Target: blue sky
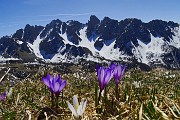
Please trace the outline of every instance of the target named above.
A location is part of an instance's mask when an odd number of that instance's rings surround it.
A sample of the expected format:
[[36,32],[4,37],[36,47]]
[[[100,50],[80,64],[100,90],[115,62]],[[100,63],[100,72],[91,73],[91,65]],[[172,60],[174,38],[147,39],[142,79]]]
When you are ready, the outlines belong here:
[[77,20],[85,24],[89,19],[90,15],[95,15],[102,20],[106,16],[114,19],[121,20],[128,18],[138,18],[145,22],[148,22],[154,19],[160,19],[168,21],[172,21],[180,23],[180,12],[179,14],[180,9],[179,4],[180,6],[180,0],[0,0],[0,37],[13,34],[17,29],[24,28],[26,24],[35,25],[44,25],[48,24],[51,20],[55,19],[59,19],[63,21],[72,20]]

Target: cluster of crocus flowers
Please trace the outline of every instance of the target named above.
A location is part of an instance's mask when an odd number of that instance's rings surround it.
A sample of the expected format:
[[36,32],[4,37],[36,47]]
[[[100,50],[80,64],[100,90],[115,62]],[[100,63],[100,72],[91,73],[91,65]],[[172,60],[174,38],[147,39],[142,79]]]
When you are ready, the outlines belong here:
[[74,95],[73,98],[73,105],[70,104],[68,100],[68,103],[67,101],[68,107],[71,111],[75,118],[77,118],[77,119],[81,116],[82,116],[85,110],[87,104],[87,100],[82,99],[80,103],[80,105],[78,101],[77,95]]
[[113,77],[113,75],[115,80],[116,86],[116,94],[118,94],[118,86],[119,82],[122,77],[123,73],[124,74],[126,67],[119,64],[117,65],[113,63],[111,63],[110,67],[106,68],[102,66],[97,66],[96,70],[97,72],[98,79],[100,92],[99,93],[98,100],[98,104],[99,104],[101,93],[105,88]]

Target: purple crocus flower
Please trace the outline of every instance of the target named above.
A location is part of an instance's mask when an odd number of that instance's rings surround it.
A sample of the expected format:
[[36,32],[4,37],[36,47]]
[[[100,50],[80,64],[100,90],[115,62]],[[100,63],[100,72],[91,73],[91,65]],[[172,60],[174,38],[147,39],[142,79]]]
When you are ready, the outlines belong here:
[[3,85],[3,82],[1,80],[0,85]]
[[59,76],[61,75],[56,76],[52,76],[49,74],[47,74],[47,76],[42,78],[42,80],[46,86],[50,89],[50,91],[56,95],[56,96],[60,96],[59,95],[62,90],[66,85],[67,84],[66,80],[61,80],[63,79]]
[[125,65],[123,66],[119,64],[117,66],[113,63],[111,63],[110,67],[113,71],[114,69],[114,78],[117,86],[119,83],[120,79],[121,79],[123,74],[124,74],[126,67]]
[[5,92],[2,94],[0,94],[0,99],[1,101],[5,101],[7,93]]
[[113,76],[113,70],[109,68],[105,68],[101,66],[97,66],[96,70],[97,72],[99,84],[100,90],[101,93],[103,90],[107,85]]

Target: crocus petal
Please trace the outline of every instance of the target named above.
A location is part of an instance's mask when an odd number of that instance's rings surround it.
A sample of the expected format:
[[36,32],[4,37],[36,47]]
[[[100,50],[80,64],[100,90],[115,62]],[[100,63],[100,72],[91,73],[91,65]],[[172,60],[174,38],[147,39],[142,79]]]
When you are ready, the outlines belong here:
[[97,69],[97,74],[99,82],[101,82],[101,75],[102,67],[99,67],[98,71]]
[[114,78],[116,82],[116,84],[118,84],[120,79],[121,71],[121,66],[118,65],[115,69],[114,72]]
[[98,65],[96,65],[96,71],[98,75],[98,71],[100,68],[100,66]]
[[105,69],[101,68],[100,73],[100,77],[101,83],[103,81],[105,72]]
[[107,69],[106,72],[104,79],[104,86],[106,86],[109,82],[113,76],[113,73],[111,69]]
[[67,83],[65,79],[63,82],[62,81],[58,91],[61,92],[64,87],[65,87]]
[[77,114],[80,116],[82,116],[83,112],[82,109],[82,107],[83,109],[82,104],[80,104],[77,110]]
[[82,99],[79,106],[77,111],[78,115],[82,116],[82,115],[84,112],[87,104],[87,100],[85,101]]
[[123,74],[124,74],[126,68],[125,64],[124,66],[121,66],[121,69],[119,68],[120,73],[118,74],[119,76],[118,75],[119,79],[118,77],[119,81],[121,79]]
[[43,77],[42,80],[44,84],[48,87],[50,87],[50,83],[49,79],[46,78],[48,77]]
[[122,75],[123,75],[126,69],[126,68],[125,64],[122,69]]
[[62,80],[60,75],[59,73],[57,77],[58,79],[57,78],[58,82],[60,82],[61,84]]
[[46,77],[51,83],[53,79],[53,78],[54,77],[49,74],[48,73]]
[[67,101],[68,107],[71,111],[73,115],[77,118],[79,118],[79,116],[73,106],[68,102]]
[[57,82],[55,82],[54,87],[54,92],[58,92],[60,87],[60,84]]
[[54,76],[53,80],[54,78],[54,82],[58,82],[61,83],[59,74],[58,76]]
[[73,98],[73,105],[76,111],[78,109],[79,105],[78,98],[77,100],[77,95],[74,95]]
[[113,71],[116,67],[117,66],[113,63],[111,63],[110,67]]
[[5,101],[7,93],[7,92],[2,93],[4,94],[0,94],[0,99],[1,101]]
[[105,70],[104,69],[106,68],[100,67],[98,71],[98,78],[100,90],[102,91],[104,87],[103,82],[104,84],[104,78]]
[[6,96],[9,98],[12,96],[13,88],[14,87],[10,87],[10,88]]
[[82,112],[84,113],[87,103],[87,99],[85,102],[83,100],[82,107]]
[[119,78],[119,80],[122,74],[122,67],[123,66],[119,65],[117,67],[117,75]]
[[55,90],[54,89],[54,82],[53,80],[51,84],[50,82],[50,91],[51,89],[54,93]]
[[2,80],[0,83],[0,85],[3,85],[4,84]]

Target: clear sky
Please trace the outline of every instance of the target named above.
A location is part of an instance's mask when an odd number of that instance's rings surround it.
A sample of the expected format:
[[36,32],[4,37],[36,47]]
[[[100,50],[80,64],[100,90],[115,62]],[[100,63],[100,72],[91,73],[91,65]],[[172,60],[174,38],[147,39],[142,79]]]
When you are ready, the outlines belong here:
[[72,20],[77,20],[85,24],[89,19],[90,15],[95,15],[102,20],[106,16],[118,20],[122,20],[126,18],[136,18],[140,19],[144,22],[148,22],[154,19],[161,19],[167,21],[172,21],[180,23],[180,0],[0,0],[0,37],[13,34],[17,29],[24,28],[26,24],[35,25],[44,25],[48,24],[51,20],[55,19],[59,19],[63,21]]

